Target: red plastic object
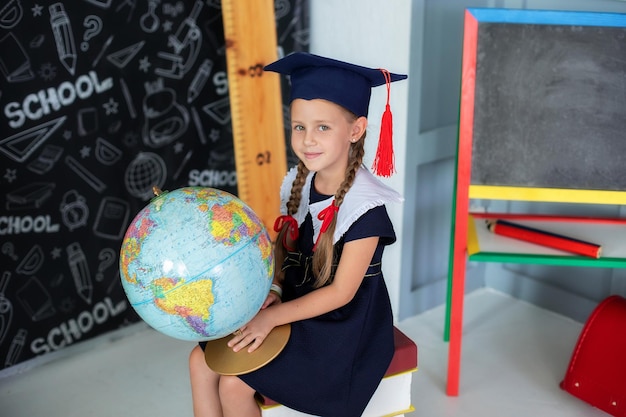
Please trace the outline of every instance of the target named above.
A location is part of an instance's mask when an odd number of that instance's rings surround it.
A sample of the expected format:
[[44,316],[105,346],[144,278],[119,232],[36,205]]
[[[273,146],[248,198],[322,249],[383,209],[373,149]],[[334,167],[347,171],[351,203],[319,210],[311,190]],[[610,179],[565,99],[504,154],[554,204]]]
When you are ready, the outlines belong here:
[[601,302],[594,310],[585,324],[579,337],[564,379],[560,385],[562,389],[584,401],[616,417],[626,417],[626,299],[620,296],[612,295]]
[[489,230],[497,234],[553,248],[564,251],[591,257],[596,259],[600,257],[601,250],[601,246],[596,244],[536,229],[502,220],[494,220],[489,225]]

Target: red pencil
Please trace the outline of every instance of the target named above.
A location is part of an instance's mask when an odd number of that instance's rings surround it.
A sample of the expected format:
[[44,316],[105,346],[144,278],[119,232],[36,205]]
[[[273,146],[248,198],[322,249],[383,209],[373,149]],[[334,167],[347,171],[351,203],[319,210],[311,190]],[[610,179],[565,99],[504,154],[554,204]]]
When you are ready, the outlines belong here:
[[599,258],[601,253],[601,246],[596,244],[536,229],[502,220],[487,220],[487,226],[490,231],[496,234],[521,240],[540,245],[568,252],[595,258]]

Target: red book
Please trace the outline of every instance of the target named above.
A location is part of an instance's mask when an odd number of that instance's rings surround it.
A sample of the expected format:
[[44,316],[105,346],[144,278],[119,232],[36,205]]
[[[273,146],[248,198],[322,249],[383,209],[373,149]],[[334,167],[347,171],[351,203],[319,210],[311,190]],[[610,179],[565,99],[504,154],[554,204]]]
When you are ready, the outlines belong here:
[[601,253],[601,246],[596,244],[569,237],[524,226],[501,220],[493,220],[487,222],[487,226],[490,231],[496,234],[521,240],[540,245],[568,252],[595,258],[599,258]]

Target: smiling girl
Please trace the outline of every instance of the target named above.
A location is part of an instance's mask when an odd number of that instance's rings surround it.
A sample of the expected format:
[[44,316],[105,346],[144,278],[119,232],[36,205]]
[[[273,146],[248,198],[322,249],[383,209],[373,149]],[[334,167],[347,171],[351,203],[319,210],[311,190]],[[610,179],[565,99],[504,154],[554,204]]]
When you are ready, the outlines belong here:
[[[190,355],[190,372],[195,416],[249,417],[262,415],[253,395],[258,392],[288,407],[305,413],[327,417],[357,417],[361,415],[386,371],[394,352],[392,310],[381,267],[384,248],[395,241],[395,233],[385,207],[387,203],[403,201],[399,194],[379,181],[363,164],[369,102],[372,87],[389,84],[407,77],[383,70],[367,68],[311,54],[295,53],[269,65],[264,69],[291,76],[291,145],[300,162],[288,172],[281,188],[281,215],[274,226],[278,234],[276,248],[277,271],[272,288],[262,308],[255,317],[238,331],[228,344],[236,351],[247,349],[250,353],[259,347],[274,327],[291,322],[291,335],[283,351],[271,362],[258,370],[239,376],[219,375],[207,367],[201,347],[196,347]],[[384,175],[391,174],[390,161],[379,155],[376,160]]]

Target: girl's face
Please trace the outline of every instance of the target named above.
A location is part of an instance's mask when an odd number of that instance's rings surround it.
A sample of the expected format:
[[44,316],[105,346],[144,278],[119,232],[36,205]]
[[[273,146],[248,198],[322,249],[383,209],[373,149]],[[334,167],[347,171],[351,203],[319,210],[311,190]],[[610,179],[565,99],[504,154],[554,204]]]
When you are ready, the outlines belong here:
[[340,185],[345,175],[351,143],[359,139],[365,130],[367,120],[363,117],[356,118],[349,112],[337,104],[321,99],[306,100],[302,99],[294,99],[291,105],[291,144],[293,151],[309,170],[317,172],[316,183],[318,179],[325,181],[329,186],[338,181]]

